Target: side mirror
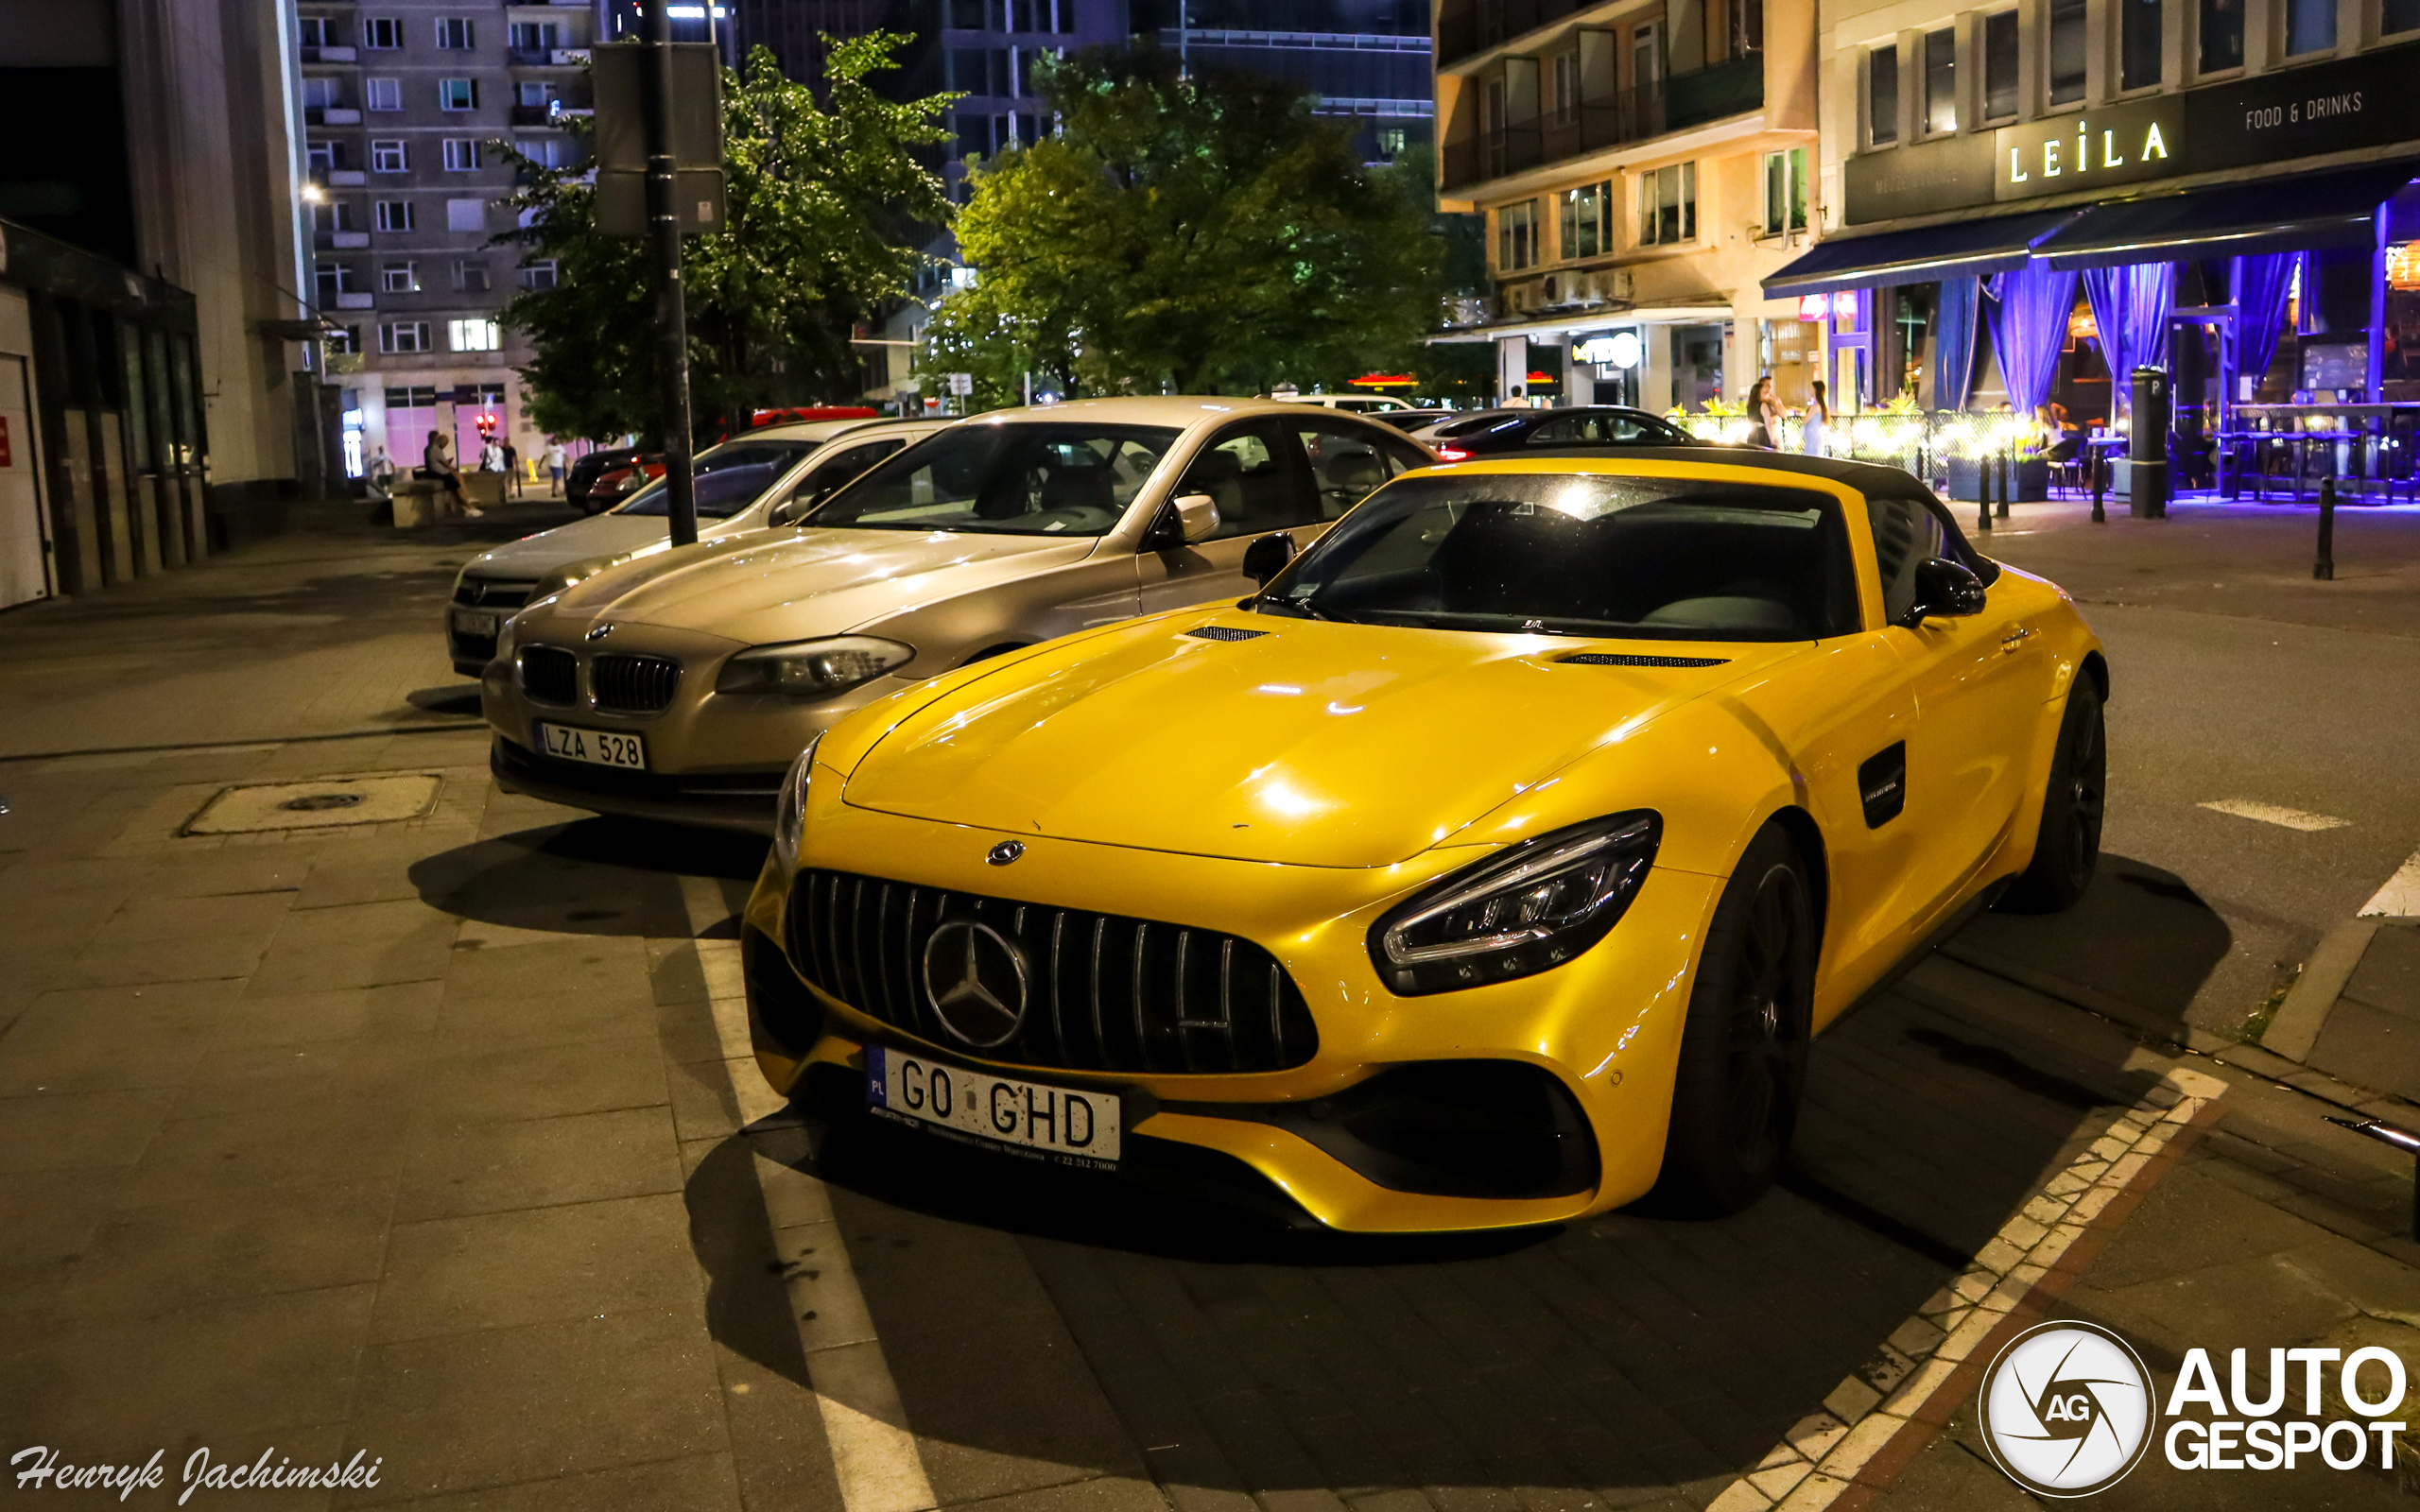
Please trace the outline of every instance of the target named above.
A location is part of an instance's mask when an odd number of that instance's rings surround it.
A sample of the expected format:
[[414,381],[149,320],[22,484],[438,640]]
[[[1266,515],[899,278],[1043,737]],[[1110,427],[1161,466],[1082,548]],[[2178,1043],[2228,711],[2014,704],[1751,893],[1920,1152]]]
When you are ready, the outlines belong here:
[[1288,565],[1296,554],[1295,542],[1290,532],[1276,532],[1256,538],[1243,554],[1242,568],[1244,575],[1263,588]]
[[1915,570],[1914,604],[1901,623],[1912,628],[1929,617],[1960,617],[1980,613],[1985,606],[1986,591],[1977,575],[1963,564],[1948,558],[1933,558],[1919,563]]
[[1214,497],[1205,493],[1178,495],[1173,502],[1180,524],[1184,544],[1193,544],[1207,539],[1217,532],[1221,522]]

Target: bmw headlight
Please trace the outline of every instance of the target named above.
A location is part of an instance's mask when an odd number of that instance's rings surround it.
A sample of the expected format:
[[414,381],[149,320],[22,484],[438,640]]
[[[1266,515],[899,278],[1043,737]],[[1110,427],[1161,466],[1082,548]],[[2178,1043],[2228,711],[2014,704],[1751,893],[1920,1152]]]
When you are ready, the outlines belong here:
[[516,616],[507,616],[497,633],[494,651],[491,660],[510,662],[513,657],[517,636]]
[[868,681],[913,660],[914,648],[894,642],[865,636],[842,636],[817,640],[756,646],[735,655],[724,663],[716,682],[716,693],[773,695],[809,701],[832,696]]
[[819,732],[799,755],[783,781],[779,794],[772,850],[777,868],[786,875],[795,869],[804,832],[804,810],[815,757],[822,735]]
[[1483,862],[1441,880],[1385,915],[1371,930],[1370,950],[1383,980],[1398,995],[1421,995],[1480,986],[1548,971],[1592,946],[1618,920],[1649,871],[1660,841],[1660,815],[1638,809],[1535,837],[1495,853]]

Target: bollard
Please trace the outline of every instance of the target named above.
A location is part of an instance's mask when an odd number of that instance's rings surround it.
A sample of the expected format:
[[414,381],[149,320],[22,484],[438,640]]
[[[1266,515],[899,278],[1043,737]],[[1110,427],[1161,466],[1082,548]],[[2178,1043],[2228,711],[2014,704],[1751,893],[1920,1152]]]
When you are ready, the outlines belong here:
[[2330,476],[2322,479],[2320,490],[2320,505],[2317,556],[2313,574],[2315,580],[2332,581],[2334,576],[2333,546],[2334,515],[2336,504],[2336,477]]
[[[2352,1120],[2327,1116],[2327,1122],[2377,1140],[2409,1153],[2420,1156],[2420,1135],[2411,1130],[2374,1119]],[[2420,1160],[2414,1160],[2414,1203],[2411,1230],[2414,1240],[2420,1240]]]
[[2092,496],[2091,522],[2098,524],[2106,524],[2104,501],[2108,473],[2108,460],[2096,450],[2092,455],[2089,464],[2092,475]]
[[2013,453],[2004,450],[1996,459],[1997,476],[1997,492],[1996,518],[2004,522],[2010,518],[2010,497],[2012,492],[2013,472]]
[[1977,461],[1978,522],[1979,531],[1988,534],[1993,530],[1993,519],[1991,503],[1992,480],[1989,456],[1981,456]]

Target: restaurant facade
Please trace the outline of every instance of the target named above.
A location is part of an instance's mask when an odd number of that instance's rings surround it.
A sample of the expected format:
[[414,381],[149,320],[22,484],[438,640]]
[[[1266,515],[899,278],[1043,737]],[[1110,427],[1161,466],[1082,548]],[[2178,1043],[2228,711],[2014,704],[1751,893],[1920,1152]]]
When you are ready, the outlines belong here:
[[[1826,0],[1820,6],[1822,99],[1820,243],[1762,281],[1767,295],[1794,300],[1844,412],[1906,397],[1922,410],[2066,413],[2081,430],[2129,423],[2132,371],[2161,369],[2173,380],[2180,483],[2224,462],[2228,438],[2295,405],[2394,405],[2420,396],[2420,0],[2033,0],[1969,9]],[[2385,433],[2395,415],[2368,416]]]

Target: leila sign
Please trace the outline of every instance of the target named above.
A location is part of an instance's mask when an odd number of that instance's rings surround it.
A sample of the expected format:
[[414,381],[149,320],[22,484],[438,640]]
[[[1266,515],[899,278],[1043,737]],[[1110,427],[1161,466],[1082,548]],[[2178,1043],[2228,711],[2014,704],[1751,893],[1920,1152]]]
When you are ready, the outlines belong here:
[[2175,172],[2172,144],[2178,140],[2186,114],[2184,96],[2167,96],[2111,109],[2001,129],[1994,134],[1996,177],[1993,198],[2005,201],[2165,177]]

